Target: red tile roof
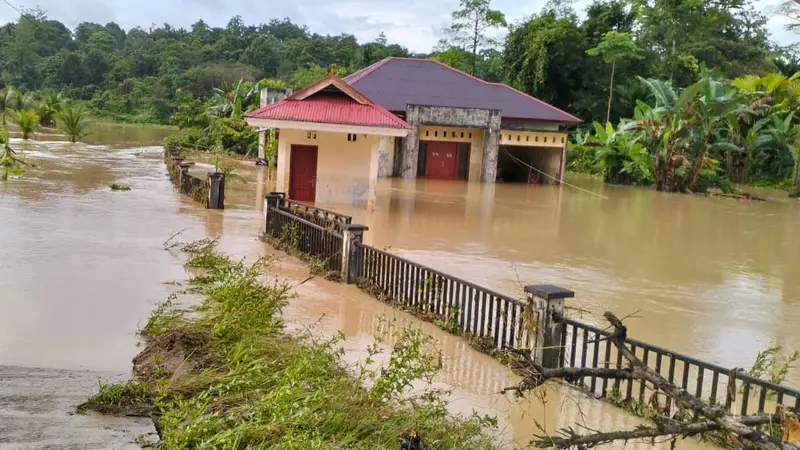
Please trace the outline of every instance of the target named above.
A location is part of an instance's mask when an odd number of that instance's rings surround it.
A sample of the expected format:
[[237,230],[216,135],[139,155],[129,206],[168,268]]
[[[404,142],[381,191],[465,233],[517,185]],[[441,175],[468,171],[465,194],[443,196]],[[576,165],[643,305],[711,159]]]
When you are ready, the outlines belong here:
[[376,104],[340,79],[334,75],[330,75],[280,101],[247,113],[245,117],[252,118],[362,126],[403,129],[411,129],[410,125],[381,106]]
[[405,129],[411,128],[408,124],[388,111],[378,105],[367,105],[361,104],[348,97],[313,96],[302,100],[294,100],[286,99],[248,113],[246,117],[279,120],[334,124],[379,127]]
[[380,61],[345,78],[346,82],[377,103],[391,111],[400,112],[406,111],[407,105],[439,106],[462,108],[500,109],[502,117],[544,121],[568,124],[582,122],[578,118],[560,109],[504,84],[487,82],[455,69],[434,60],[390,57]]

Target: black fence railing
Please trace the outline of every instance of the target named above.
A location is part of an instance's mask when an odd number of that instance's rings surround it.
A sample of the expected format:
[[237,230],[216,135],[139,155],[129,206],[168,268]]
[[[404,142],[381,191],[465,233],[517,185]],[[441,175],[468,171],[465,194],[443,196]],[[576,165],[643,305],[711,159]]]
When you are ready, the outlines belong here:
[[385,297],[399,303],[405,307],[430,315],[432,319],[440,321],[441,326],[456,334],[468,334],[480,338],[490,339],[496,349],[535,346],[536,334],[530,332],[529,324],[536,323],[535,312],[529,308],[527,303],[480,286],[367,245],[357,244],[360,278]]
[[[774,411],[778,405],[786,405],[800,412],[800,391],[750,376],[739,370],[730,369],[634,339],[629,338],[625,341],[629,349],[641,360],[672,383],[698,398],[716,405],[723,405],[732,413],[744,415]],[[566,317],[563,321],[567,325],[562,337],[561,363],[566,367],[619,368],[628,367],[621,354],[613,344],[604,338],[611,335],[611,331]],[[636,380],[610,380],[586,377],[574,381],[596,396],[624,404],[636,403],[658,409],[671,415],[678,409],[666,398],[660,398],[647,383]]]
[[284,210],[325,228],[332,228],[335,230],[341,230],[341,225],[352,223],[352,217],[321,208],[298,201],[287,199],[283,199],[278,203],[278,207]]
[[279,208],[268,208],[266,215],[266,234],[285,248],[294,249],[317,259],[326,266],[329,271],[342,272],[342,258],[343,238],[341,234],[326,228]]
[[[362,243],[363,227],[343,223],[341,228],[322,226],[288,210],[280,202],[283,197],[272,195],[266,215],[266,232],[269,237],[312,256],[323,258],[330,270],[340,271],[344,282],[358,282],[376,296],[414,311],[454,334],[480,339],[480,349],[531,349],[546,367],[590,367],[623,368],[629,365],[608,338],[610,330],[570,318],[552,309],[551,300],[569,298],[555,286],[530,286],[528,301],[514,298]],[[748,375],[741,370],[734,370],[627,337],[626,345],[642,361],[665,378],[697,398],[726,408],[732,413],[747,415],[774,411],[780,405],[800,411],[800,391]],[[622,406],[653,408],[672,417],[679,409],[669,398],[655,391],[648,383],[637,380],[614,380],[592,377],[583,377],[569,381],[594,395]]]

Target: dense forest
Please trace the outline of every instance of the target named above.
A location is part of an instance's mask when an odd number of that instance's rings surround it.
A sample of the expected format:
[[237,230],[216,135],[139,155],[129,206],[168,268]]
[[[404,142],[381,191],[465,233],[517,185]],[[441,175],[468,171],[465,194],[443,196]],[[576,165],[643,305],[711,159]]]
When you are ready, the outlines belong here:
[[[571,146],[571,169],[600,173],[610,182],[653,184],[663,190],[693,190],[701,177],[738,181],[787,182],[795,173],[795,107],[800,104],[793,76],[800,67],[800,55],[794,47],[780,47],[770,40],[765,15],[751,2],[743,0],[596,0],[583,11],[576,11],[569,0],[553,0],[518,23],[508,23],[502,11],[491,9],[490,0],[461,0],[441,41],[427,54],[412,54],[399,44],[388,43],[383,32],[371,42],[359,42],[352,34],[320,35],[287,19],[273,18],[267,24],[251,25],[234,16],[225,27],[213,27],[200,20],[187,29],[165,25],[125,30],[116,24],[81,23],[73,30],[39,10],[26,11],[16,21],[0,28],[0,70],[3,92],[42,98],[72,99],[96,115],[131,122],[171,123],[195,131],[194,144],[203,139],[198,130],[217,127],[217,137],[205,136],[205,145],[243,152],[251,150],[255,140],[241,122],[240,111],[257,105],[257,87],[301,87],[333,70],[343,76],[388,56],[431,57],[485,79],[505,82],[574,114],[586,121]],[[700,124],[694,111],[706,105],[715,118]],[[797,4],[788,1],[783,12],[791,18]],[[665,123],[671,119],[686,122],[670,131]],[[783,122],[790,129],[780,137],[776,127]],[[766,156],[751,149],[771,147]],[[693,97],[680,95],[692,86]],[[662,146],[665,135],[675,140]],[[718,98],[710,101],[708,87]],[[656,147],[672,148],[658,154]],[[776,89],[784,100],[776,101]],[[502,40],[490,38],[505,33]]]

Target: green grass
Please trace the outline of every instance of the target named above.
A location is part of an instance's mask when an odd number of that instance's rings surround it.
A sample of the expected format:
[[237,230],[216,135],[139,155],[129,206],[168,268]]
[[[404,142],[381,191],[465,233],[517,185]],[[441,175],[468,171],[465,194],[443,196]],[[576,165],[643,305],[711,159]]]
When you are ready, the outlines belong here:
[[160,448],[281,449],[397,449],[399,437],[415,431],[430,448],[464,447],[476,450],[497,448],[484,433],[492,421],[477,417],[457,418],[447,415],[445,397],[431,390],[412,395],[408,386],[430,380],[441,364],[431,338],[417,329],[386,325],[392,341],[387,366],[375,368],[372,359],[382,348],[370,345],[368,360],[360,365],[360,375],[352,376],[342,363],[341,335],[322,340],[308,333],[294,334],[286,331],[280,312],[293,295],[290,287],[280,284],[264,285],[261,280],[269,261],[261,260],[247,265],[214,252],[215,239],[183,245],[191,259],[201,253],[204,261],[215,261],[202,277],[193,277],[193,284],[202,286],[205,299],[200,305],[187,311],[176,308],[171,299],[157,306],[141,334],[146,348],[134,360],[136,380],[122,385],[101,386],[100,392],[85,404],[84,409],[115,411],[114,405],[136,404],[144,396],[156,412],[163,430]]

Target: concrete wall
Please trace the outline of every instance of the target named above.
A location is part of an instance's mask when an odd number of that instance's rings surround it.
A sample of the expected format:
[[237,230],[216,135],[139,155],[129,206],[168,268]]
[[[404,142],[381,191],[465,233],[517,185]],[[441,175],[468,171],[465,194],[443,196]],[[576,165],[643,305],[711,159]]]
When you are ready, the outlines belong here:
[[315,132],[281,129],[280,134],[277,173],[277,191],[288,193],[291,155],[291,145],[313,145],[318,147],[316,191],[316,203],[322,205],[345,204],[357,204],[369,202],[374,193],[381,152],[387,153],[390,151],[392,138],[381,137],[370,135],[358,135],[355,142],[347,141],[348,133]]
[[559,131],[559,124],[550,122],[535,121],[522,119],[502,118],[502,129],[524,131]]

